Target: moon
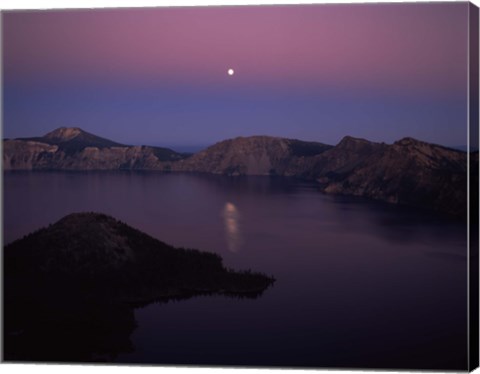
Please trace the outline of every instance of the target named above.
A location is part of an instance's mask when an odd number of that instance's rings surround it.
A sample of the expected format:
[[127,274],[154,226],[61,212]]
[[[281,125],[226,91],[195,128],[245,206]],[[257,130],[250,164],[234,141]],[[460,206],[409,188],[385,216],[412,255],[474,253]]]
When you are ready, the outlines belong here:
[[233,76],[234,75],[234,71],[231,67],[227,72],[229,76]]

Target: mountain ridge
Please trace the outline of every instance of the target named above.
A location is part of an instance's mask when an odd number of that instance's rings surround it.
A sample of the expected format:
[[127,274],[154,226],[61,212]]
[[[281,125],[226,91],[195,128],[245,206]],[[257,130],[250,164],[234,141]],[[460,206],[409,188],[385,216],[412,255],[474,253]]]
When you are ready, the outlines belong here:
[[[196,172],[228,175],[232,176],[247,175],[279,176],[300,178],[316,182],[323,193],[360,196],[396,204],[412,205],[437,211],[464,218],[467,210],[467,157],[474,165],[478,165],[478,152],[467,153],[463,151],[407,137],[398,140],[391,144],[372,142],[365,139],[345,135],[336,146],[322,143],[262,135],[258,136],[238,137],[218,142],[192,155],[180,154],[168,149],[145,146],[116,146],[118,143],[84,132],[78,128],[59,128],[39,138],[4,140],[3,170],[153,170],[173,172]],[[65,149],[65,144],[73,143],[82,146]]]
[[91,134],[77,127],[60,127],[40,137],[9,139],[3,141],[3,164],[4,170],[108,170],[133,169],[169,170],[171,163],[184,158],[189,155],[176,152],[168,148],[149,146],[135,146],[122,144]]

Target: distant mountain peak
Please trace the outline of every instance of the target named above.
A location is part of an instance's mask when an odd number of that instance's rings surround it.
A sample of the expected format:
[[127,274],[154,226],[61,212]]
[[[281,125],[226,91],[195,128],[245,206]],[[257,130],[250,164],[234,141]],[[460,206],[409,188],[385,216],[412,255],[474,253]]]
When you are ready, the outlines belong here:
[[411,137],[405,137],[395,142],[394,144],[404,146],[418,145],[425,144],[429,144]]
[[399,146],[406,147],[410,149],[434,149],[457,153],[460,152],[465,152],[465,150],[460,149],[453,147],[449,147],[438,144],[432,143],[427,142],[410,137],[405,137],[395,142],[394,141],[394,145]]
[[39,139],[49,144],[54,144],[58,145],[64,149],[69,149],[72,151],[76,151],[84,149],[86,147],[95,147],[99,148],[112,147],[124,147],[124,145],[90,133],[78,127],[60,127],[48,133]]
[[372,142],[362,138],[358,138],[347,135],[348,136],[344,136],[339,143],[340,144],[350,144],[354,143],[357,144],[361,143],[363,144],[368,143],[372,143]]
[[81,129],[77,127],[60,127],[44,135],[44,138],[51,139],[53,139],[63,141],[68,141],[72,139],[85,132]]

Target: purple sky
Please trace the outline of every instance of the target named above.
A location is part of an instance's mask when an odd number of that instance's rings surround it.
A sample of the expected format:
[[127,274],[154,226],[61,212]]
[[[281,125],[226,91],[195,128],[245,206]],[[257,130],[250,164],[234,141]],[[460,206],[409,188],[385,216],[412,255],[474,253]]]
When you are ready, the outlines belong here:
[[[260,134],[289,137],[335,144],[345,135],[359,136],[372,140],[389,142],[408,136],[446,145],[466,145],[467,78],[467,27],[468,3],[359,4],[137,9],[18,12],[5,12],[3,24],[4,110],[4,138],[40,135],[60,126],[78,126],[90,132],[124,143],[180,146],[209,144],[230,137]],[[232,78],[226,74],[229,68],[236,69]]]

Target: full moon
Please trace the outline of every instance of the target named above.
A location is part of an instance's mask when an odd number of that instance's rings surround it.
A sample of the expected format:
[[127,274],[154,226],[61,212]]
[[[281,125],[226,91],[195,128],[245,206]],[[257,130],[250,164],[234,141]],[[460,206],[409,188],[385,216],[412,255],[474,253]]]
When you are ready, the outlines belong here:
[[231,76],[234,75],[234,71],[231,67],[230,69],[228,69],[227,73],[229,73],[227,74]]

